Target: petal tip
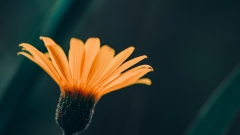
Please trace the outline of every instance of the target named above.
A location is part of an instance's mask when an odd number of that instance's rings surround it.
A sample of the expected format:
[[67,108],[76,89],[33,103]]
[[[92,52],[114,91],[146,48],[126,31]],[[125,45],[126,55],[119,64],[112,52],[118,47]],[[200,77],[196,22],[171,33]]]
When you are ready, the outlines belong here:
[[148,86],[152,85],[152,81],[150,79],[146,78],[144,84],[148,85]]
[[100,39],[97,37],[91,37],[89,38],[88,38],[86,42],[88,41],[95,42],[99,42],[100,44]]
[[129,48],[134,50],[136,48],[134,46],[130,46]]
[[80,40],[80,39],[73,37],[69,40]]
[[91,37],[87,39],[96,40],[101,40],[97,37]]
[[24,44],[26,44],[26,43],[22,43],[17,46],[19,47],[23,47]]
[[146,83],[146,85],[151,86],[152,85],[152,81],[150,79],[148,83]]
[[44,43],[46,45],[55,45],[56,44],[52,39],[48,37],[41,36],[39,37],[41,41],[42,39]]
[[151,66],[150,66],[147,68],[151,70],[152,73],[154,70]]
[[91,37],[86,40],[101,40],[97,37]]
[[152,81],[148,78],[143,78],[139,80],[135,83],[142,84],[144,84],[149,86],[152,85]]
[[38,38],[41,40],[43,40],[44,38],[48,38],[49,37],[41,36]]

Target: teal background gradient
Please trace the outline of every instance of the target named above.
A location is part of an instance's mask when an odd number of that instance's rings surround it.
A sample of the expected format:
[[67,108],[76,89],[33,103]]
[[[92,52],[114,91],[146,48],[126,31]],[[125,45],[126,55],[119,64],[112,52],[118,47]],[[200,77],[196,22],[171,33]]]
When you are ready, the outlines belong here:
[[[66,53],[68,52],[70,38],[75,37],[85,41],[90,37],[99,37],[102,45],[107,44],[119,52],[129,46],[135,46],[136,49],[130,58],[146,54],[148,58],[139,64],[149,64],[154,68],[154,72],[145,75],[152,80],[152,86],[138,85],[131,86],[103,96],[96,106],[95,112],[90,127],[81,134],[84,135],[176,135],[187,134],[189,128],[193,127],[201,108],[207,100],[211,99],[213,91],[219,87],[228,75],[238,64],[240,60],[240,1],[236,0],[196,0],[192,1],[188,0],[94,0],[81,1],[77,0],[10,0],[6,1],[0,0],[0,121],[0,135],[61,135],[61,130],[54,121],[56,108],[60,92],[58,86],[42,69],[25,57],[15,55],[22,49],[17,46],[24,42],[29,43],[42,51],[47,52],[39,36],[49,36],[62,46]],[[222,134],[229,135],[240,135],[240,105],[232,115],[233,119],[227,123],[226,128]],[[218,104],[217,109],[228,105],[229,101]],[[240,91],[232,95],[240,97]],[[216,112],[220,117],[223,112]],[[208,129],[212,128],[210,123]]]

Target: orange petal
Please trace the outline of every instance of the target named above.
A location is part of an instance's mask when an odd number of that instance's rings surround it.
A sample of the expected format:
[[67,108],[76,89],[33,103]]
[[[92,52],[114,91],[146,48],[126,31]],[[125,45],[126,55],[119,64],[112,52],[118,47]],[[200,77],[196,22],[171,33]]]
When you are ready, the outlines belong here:
[[[107,79],[107,82],[111,81],[116,78],[119,74],[132,66],[144,59],[148,57],[145,55],[141,56],[140,56],[130,60],[124,63],[116,70],[108,77],[107,77],[106,81]],[[145,66],[143,65],[142,65],[140,66]]]
[[84,52],[84,44],[81,40],[74,38],[73,37],[70,41],[69,58],[69,66],[70,68],[73,81],[73,83],[76,87],[78,90],[80,86],[78,86],[78,83],[80,80],[81,73],[80,75],[82,64],[83,64]]
[[[135,71],[130,71],[127,73],[125,73],[121,75],[111,82],[107,84],[105,89],[109,89],[108,88],[120,83],[125,82],[123,81],[128,80],[128,78],[139,76],[135,81],[137,81],[140,77],[153,70],[150,68],[144,68],[136,70],[132,69]],[[142,72],[144,74],[141,76]]]
[[151,69],[147,69],[145,70],[141,70],[143,71],[136,73],[138,74],[135,74],[128,78],[126,76],[121,78],[120,78],[111,84],[100,92],[99,91],[99,95],[101,95],[101,96],[113,91],[129,86],[133,84],[140,78],[149,72],[153,71]]
[[106,87],[100,90],[98,90],[99,94],[98,93],[98,97],[100,97],[108,93],[122,88],[125,87],[129,86],[133,84],[139,80],[139,78],[140,78],[149,72],[153,71],[150,69],[141,69],[138,71],[134,71],[136,72],[131,73],[131,75],[120,76],[120,77]]
[[118,54],[113,58],[108,66],[96,82],[95,84],[97,85],[97,84],[101,82],[105,79],[120,66],[132,53],[134,51],[134,47],[128,47],[128,48],[124,50]]
[[82,72],[81,85],[82,88],[86,87],[87,79],[92,65],[95,57],[97,54],[100,48],[100,42],[99,38],[90,38],[86,41],[85,46],[85,58]]
[[45,44],[49,53],[51,59],[54,65],[61,77],[62,78],[66,81],[66,85],[67,84],[69,88],[71,88],[73,84],[72,81],[71,73],[69,67],[67,58],[64,52],[61,47],[56,44],[51,38],[45,37],[40,37],[40,38]]
[[124,63],[117,69],[115,73],[120,73],[124,71],[134,65],[146,58],[148,57],[145,55],[142,56],[140,56],[130,60]]
[[149,65],[142,65],[135,67],[127,71],[121,75],[120,73],[117,73],[111,76],[111,78],[106,79],[106,81],[102,83],[99,84],[103,86],[105,85],[112,81],[120,76],[125,75],[130,75],[132,72],[137,71],[140,69],[149,69],[153,70],[153,68]]
[[97,79],[98,79],[100,75],[101,77],[101,74],[106,68],[114,56],[115,50],[110,47],[106,45],[105,45],[101,47],[100,50],[95,58],[89,74],[88,79],[88,87],[92,86],[96,80]]
[[[55,68],[49,59],[42,53],[32,46],[28,44],[22,43],[24,44],[20,44],[20,46],[24,47],[30,54],[29,54],[25,52],[19,52],[18,55],[20,54],[23,55],[31,60],[37,64],[49,74],[60,87],[62,87],[63,86],[60,78],[58,73],[57,72]],[[30,55],[31,54],[33,55]]]
[[150,79],[148,78],[144,78],[140,79],[133,84],[142,84],[151,85],[152,83]]

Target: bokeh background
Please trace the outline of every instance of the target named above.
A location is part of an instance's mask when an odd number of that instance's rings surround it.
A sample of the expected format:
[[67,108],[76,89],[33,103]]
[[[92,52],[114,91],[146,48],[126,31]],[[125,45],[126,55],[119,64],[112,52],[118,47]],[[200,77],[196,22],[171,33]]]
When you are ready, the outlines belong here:
[[[20,49],[18,45],[23,42],[32,44],[42,51],[47,51],[38,36],[50,36],[68,52],[70,37],[76,37],[85,41],[89,37],[99,37],[102,44],[107,44],[112,47],[118,52],[132,45],[136,48],[131,58],[145,54],[149,57],[141,63],[151,65],[155,71],[146,75],[153,81],[152,86],[136,85],[105,95],[98,103],[90,127],[81,135],[151,135],[155,134],[164,135],[181,135],[186,131],[193,121],[201,108],[213,92],[236,66],[240,60],[240,1],[236,0],[185,0],[181,1],[177,0],[88,0],[84,1],[76,0],[0,0],[0,7],[0,121],[0,135],[61,135],[61,129],[56,125],[54,120],[56,107],[60,93],[57,84],[38,66],[26,58],[16,55]],[[237,115],[231,123],[226,134],[239,134],[234,130],[240,127]]]

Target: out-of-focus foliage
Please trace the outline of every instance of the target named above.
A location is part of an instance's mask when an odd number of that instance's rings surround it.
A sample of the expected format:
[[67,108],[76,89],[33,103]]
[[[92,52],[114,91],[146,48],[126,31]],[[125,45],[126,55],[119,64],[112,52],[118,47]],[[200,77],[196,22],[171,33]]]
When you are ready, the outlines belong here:
[[[236,68],[223,82],[212,94],[201,110],[199,112],[192,124],[189,127],[185,134],[188,135],[214,135],[212,134],[220,135],[224,135],[229,132],[232,132],[229,129],[234,121],[239,110],[240,102],[240,97],[239,99],[240,91],[239,92],[240,84],[240,68],[239,64]],[[231,135],[233,134],[228,134]]]

